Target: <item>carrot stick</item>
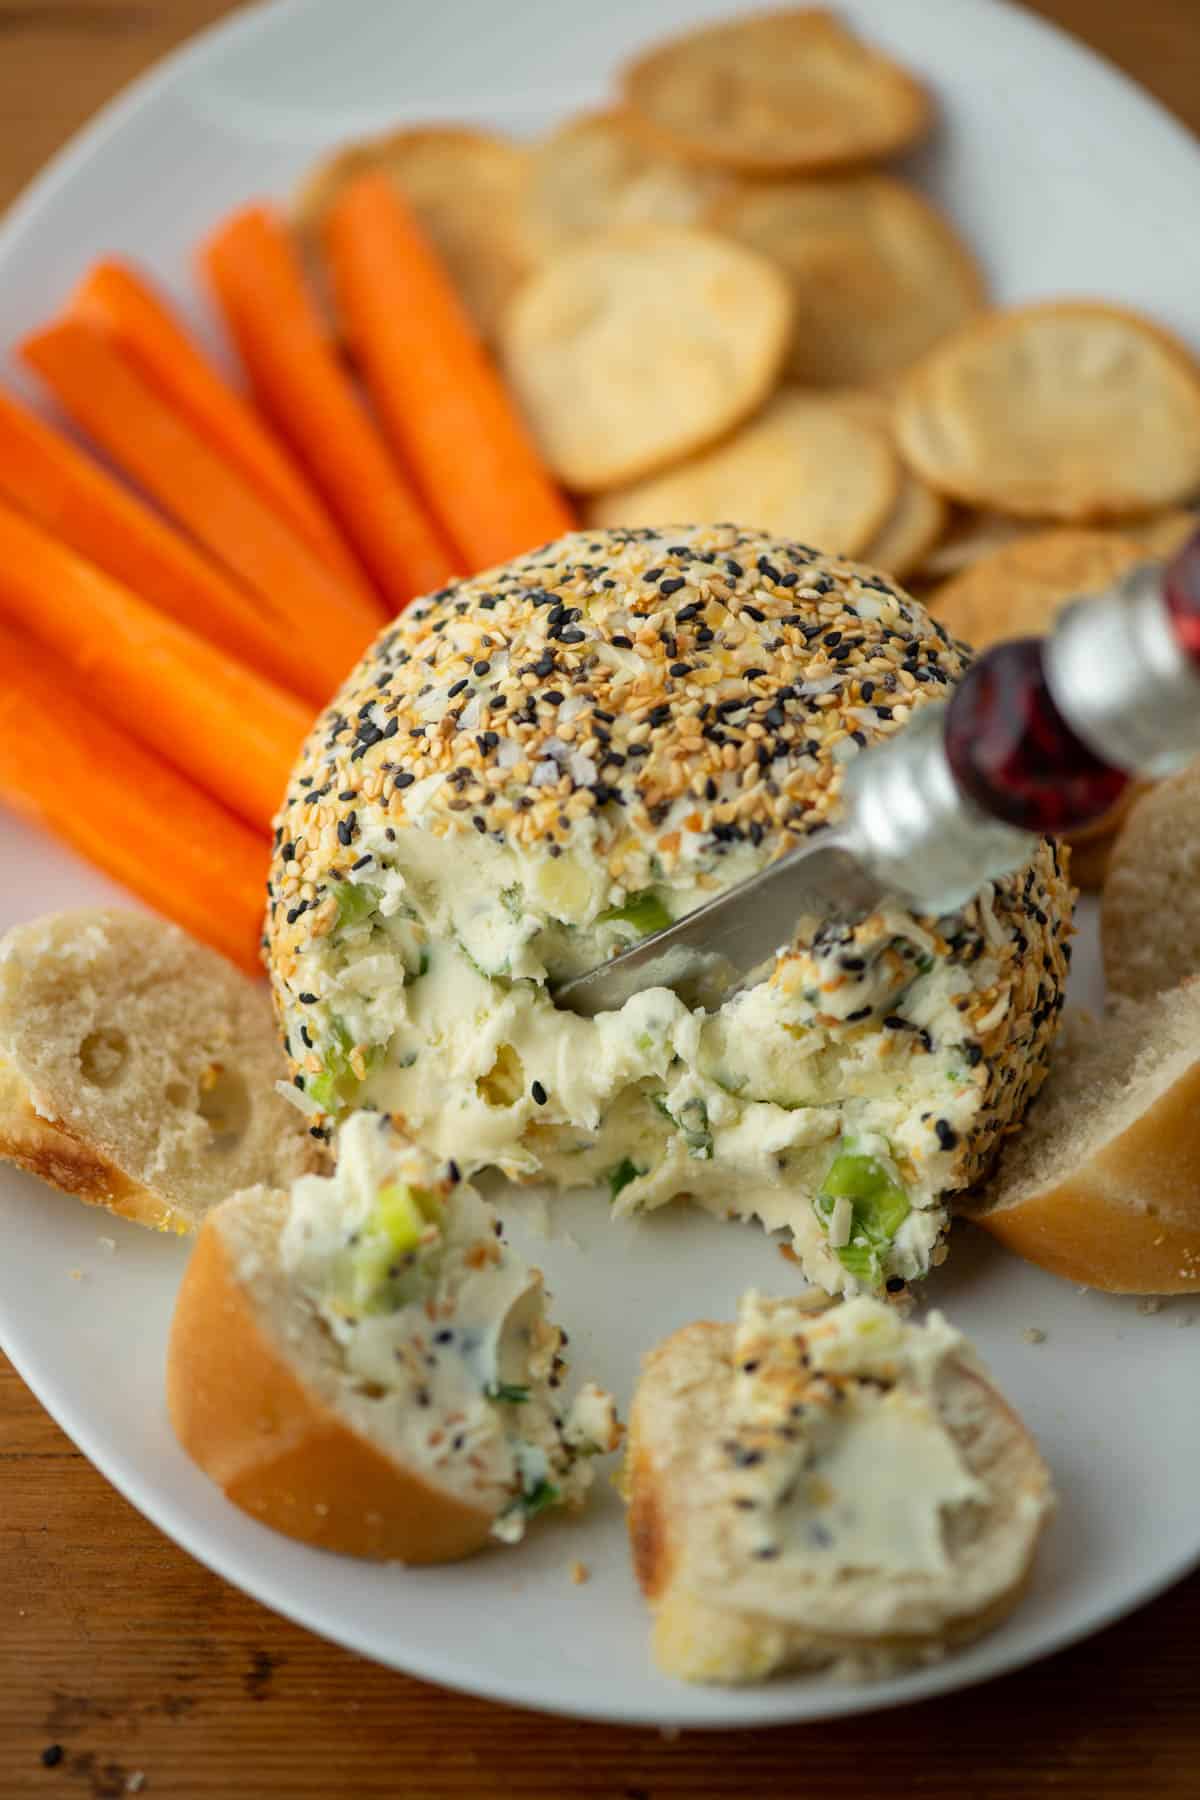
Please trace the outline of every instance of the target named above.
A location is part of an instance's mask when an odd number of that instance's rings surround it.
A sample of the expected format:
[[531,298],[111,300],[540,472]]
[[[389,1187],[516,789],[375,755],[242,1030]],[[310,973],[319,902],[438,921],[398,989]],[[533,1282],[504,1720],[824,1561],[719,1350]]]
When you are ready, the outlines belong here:
[[395,461],[329,348],[326,335],[285,229],[267,209],[253,206],[234,215],[201,248],[201,260],[261,404],[311,472],[375,580],[397,611],[415,596],[442,586],[462,568]]
[[371,172],[356,179],[335,200],[327,219],[325,245],[340,313],[346,322],[374,404],[431,509],[474,571],[508,559],[574,528],[570,511],[542,464],[528,432],[481,343],[450,280],[408,206],[389,178]]
[[291,628],[305,635],[310,649],[338,679],[352,667],[382,622],[382,612],[346,590],[243,481],[148,387],[100,332],[78,320],[67,319],[30,336],[19,347],[24,360],[42,376],[70,416],[216,558],[291,621]]
[[309,708],[146,603],[8,507],[0,506],[0,612],[59,656],[85,687],[91,702],[254,827],[267,828],[282,801],[293,762],[313,719]]
[[231,388],[198,349],[166,303],[145,278],[129,265],[113,259],[95,263],[70,299],[67,313],[101,329],[139,374],[256,491],[346,585],[369,602],[372,593],[362,571],[321,502],[286,451],[259,419],[251,405]]
[[340,672],[324,662],[283,610],[239,584],[65,438],[0,390],[0,494],[76,551],[150,602],[272,680],[318,704],[329,698]]
[[68,844],[73,850],[251,974],[261,974],[259,952],[270,844],[90,706],[50,653],[0,623],[0,800]]

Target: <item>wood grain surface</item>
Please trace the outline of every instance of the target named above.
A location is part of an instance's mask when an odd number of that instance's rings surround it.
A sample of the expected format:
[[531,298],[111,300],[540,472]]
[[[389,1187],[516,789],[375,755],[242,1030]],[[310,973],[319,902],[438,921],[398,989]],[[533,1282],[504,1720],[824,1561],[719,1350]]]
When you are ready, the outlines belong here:
[[[208,1573],[148,1525],[75,1451],[0,1357],[0,1800],[53,1794],[111,1800],[130,1792],[189,1800],[341,1800],[341,1796],[455,1800],[644,1800],[801,1794],[808,1800],[907,1793],[929,1800],[1198,1800],[1200,1783],[1200,1575],[1084,1645],[986,1687],[865,1720],[747,1734],[663,1735],[549,1720],[439,1691],[368,1664],[285,1623]],[[0,207],[14,196],[50,153],[126,80],[200,27],[237,8],[225,0],[0,0]],[[1041,0],[1037,7],[1122,65],[1191,126],[1200,130],[1200,0]],[[352,13],[355,0],[325,0]]]

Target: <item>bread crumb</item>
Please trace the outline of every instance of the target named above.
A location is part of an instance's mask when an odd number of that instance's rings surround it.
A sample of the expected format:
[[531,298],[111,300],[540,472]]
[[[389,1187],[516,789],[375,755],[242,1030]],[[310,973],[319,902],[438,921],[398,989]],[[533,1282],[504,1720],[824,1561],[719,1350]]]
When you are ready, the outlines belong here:
[[68,1271],[70,1279],[77,1282],[82,1282],[84,1279],[84,1273],[82,1269],[78,1268],[73,1268]]
[[136,1770],[127,1775],[125,1782],[125,1791],[131,1793],[139,1793],[145,1785],[146,1777],[144,1771]]
[[582,1585],[590,1581],[591,1571],[587,1564],[577,1559],[570,1565],[570,1574],[572,1582],[576,1585]]
[[1144,1316],[1152,1316],[1160,1312],[1162,1308],[1162,1303],[1160,1299],[1153,1297],[1144,1297],[1137,1302],[1137,1312]]
[[100,1236],[97,1240],[99,1247],[107,1253],[115,1253],[117,1246],[116,1240],[112,1238],[104,1236]]
[[1039,1327],[1030,1326],[1025,1328],[1022,1333],[1022,1338],[1025,1343],[1032,1345],[1038,1345],[1046,1341],[1047,1333]]

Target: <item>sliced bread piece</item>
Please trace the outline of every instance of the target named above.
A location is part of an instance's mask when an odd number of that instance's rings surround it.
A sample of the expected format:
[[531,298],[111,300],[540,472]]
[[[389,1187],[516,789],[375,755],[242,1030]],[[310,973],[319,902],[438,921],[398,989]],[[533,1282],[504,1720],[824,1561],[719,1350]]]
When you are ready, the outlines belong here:
[[964,1340],[935,1312],[924,1326],[909,1325],[887,1304],[865,1296],[816,1313],[797,1300],[769,1301],[749,1293],[741,1302],[737,1324],[696,1323],[676,1332],[649,1355],[633,1403],[626,1475],[632,1545],[637,1576],[654,1614],[654,1651],[663,1670],[692,1681],[744,1683],[785,1670],[828,1668],[855,1679],[883,1676],[939,1656],[995,1626],[1020,1598],[1052,1500],[1050,1476],[1028,1432],[995,1390]]
[[611,1397],[587,1385],[569,1407],[562,1392],[564,1334],[545,1318],[541,1271],[525,1267],[505,1243],[496,1213],[448,1166],[398,1138],[384,1115],[362,1112],[349,1119],[339,1134],[335,1175],[303,1177],[289,1193],[256,1189],[230,1198],[205,1220],[181,1286],[168,1350],[167,1399],[179,1442],[236,1505],[290,1537],[348,1554],[414,1563],[443,1562],[477,1552],[492,1537],[514,1542],[530,1517],[550,1507],[580,1505],[591,1479],[590,1455],[616,1447],[618,1429]]
[[147,1225],[184,1234],[194,1230],[208,1209],[235,1189],[258,1183],[281,1184],[319,1163],[323,1147],[309,1135],[308,1121],[274,1089],[286,1072],[267,991],[175,926],[150,915],[117,909],[57,913],[11,929],[0,942],[0,1156],[85,1201]]
[[1181,772],[1157,785],[1138,800],[1124,825],[1111,854],[1103,892],[1101,923],[1105,972],[1110,989],[1143,999],[1200,971],[1200,763],[1199,758]]
[[1107,1291],[1145,1294],[1200,1293],[1200,979],[1141,1001],[1116,996],[1101,1020],[1073,1019],[1044,1086],[1021,1131],[1009,1139],[997,1171],[968,1215],[1023,1257],[1067,1279]]

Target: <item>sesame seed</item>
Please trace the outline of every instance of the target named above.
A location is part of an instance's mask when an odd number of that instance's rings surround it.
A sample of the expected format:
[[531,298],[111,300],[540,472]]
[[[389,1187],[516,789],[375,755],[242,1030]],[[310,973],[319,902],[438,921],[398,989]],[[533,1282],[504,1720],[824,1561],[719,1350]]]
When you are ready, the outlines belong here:
[[531,1095],[535,1103],[540,1106],[545,1106],[548,1097],[546,1089],[539,1080],[534,1080],[531,1086]]

